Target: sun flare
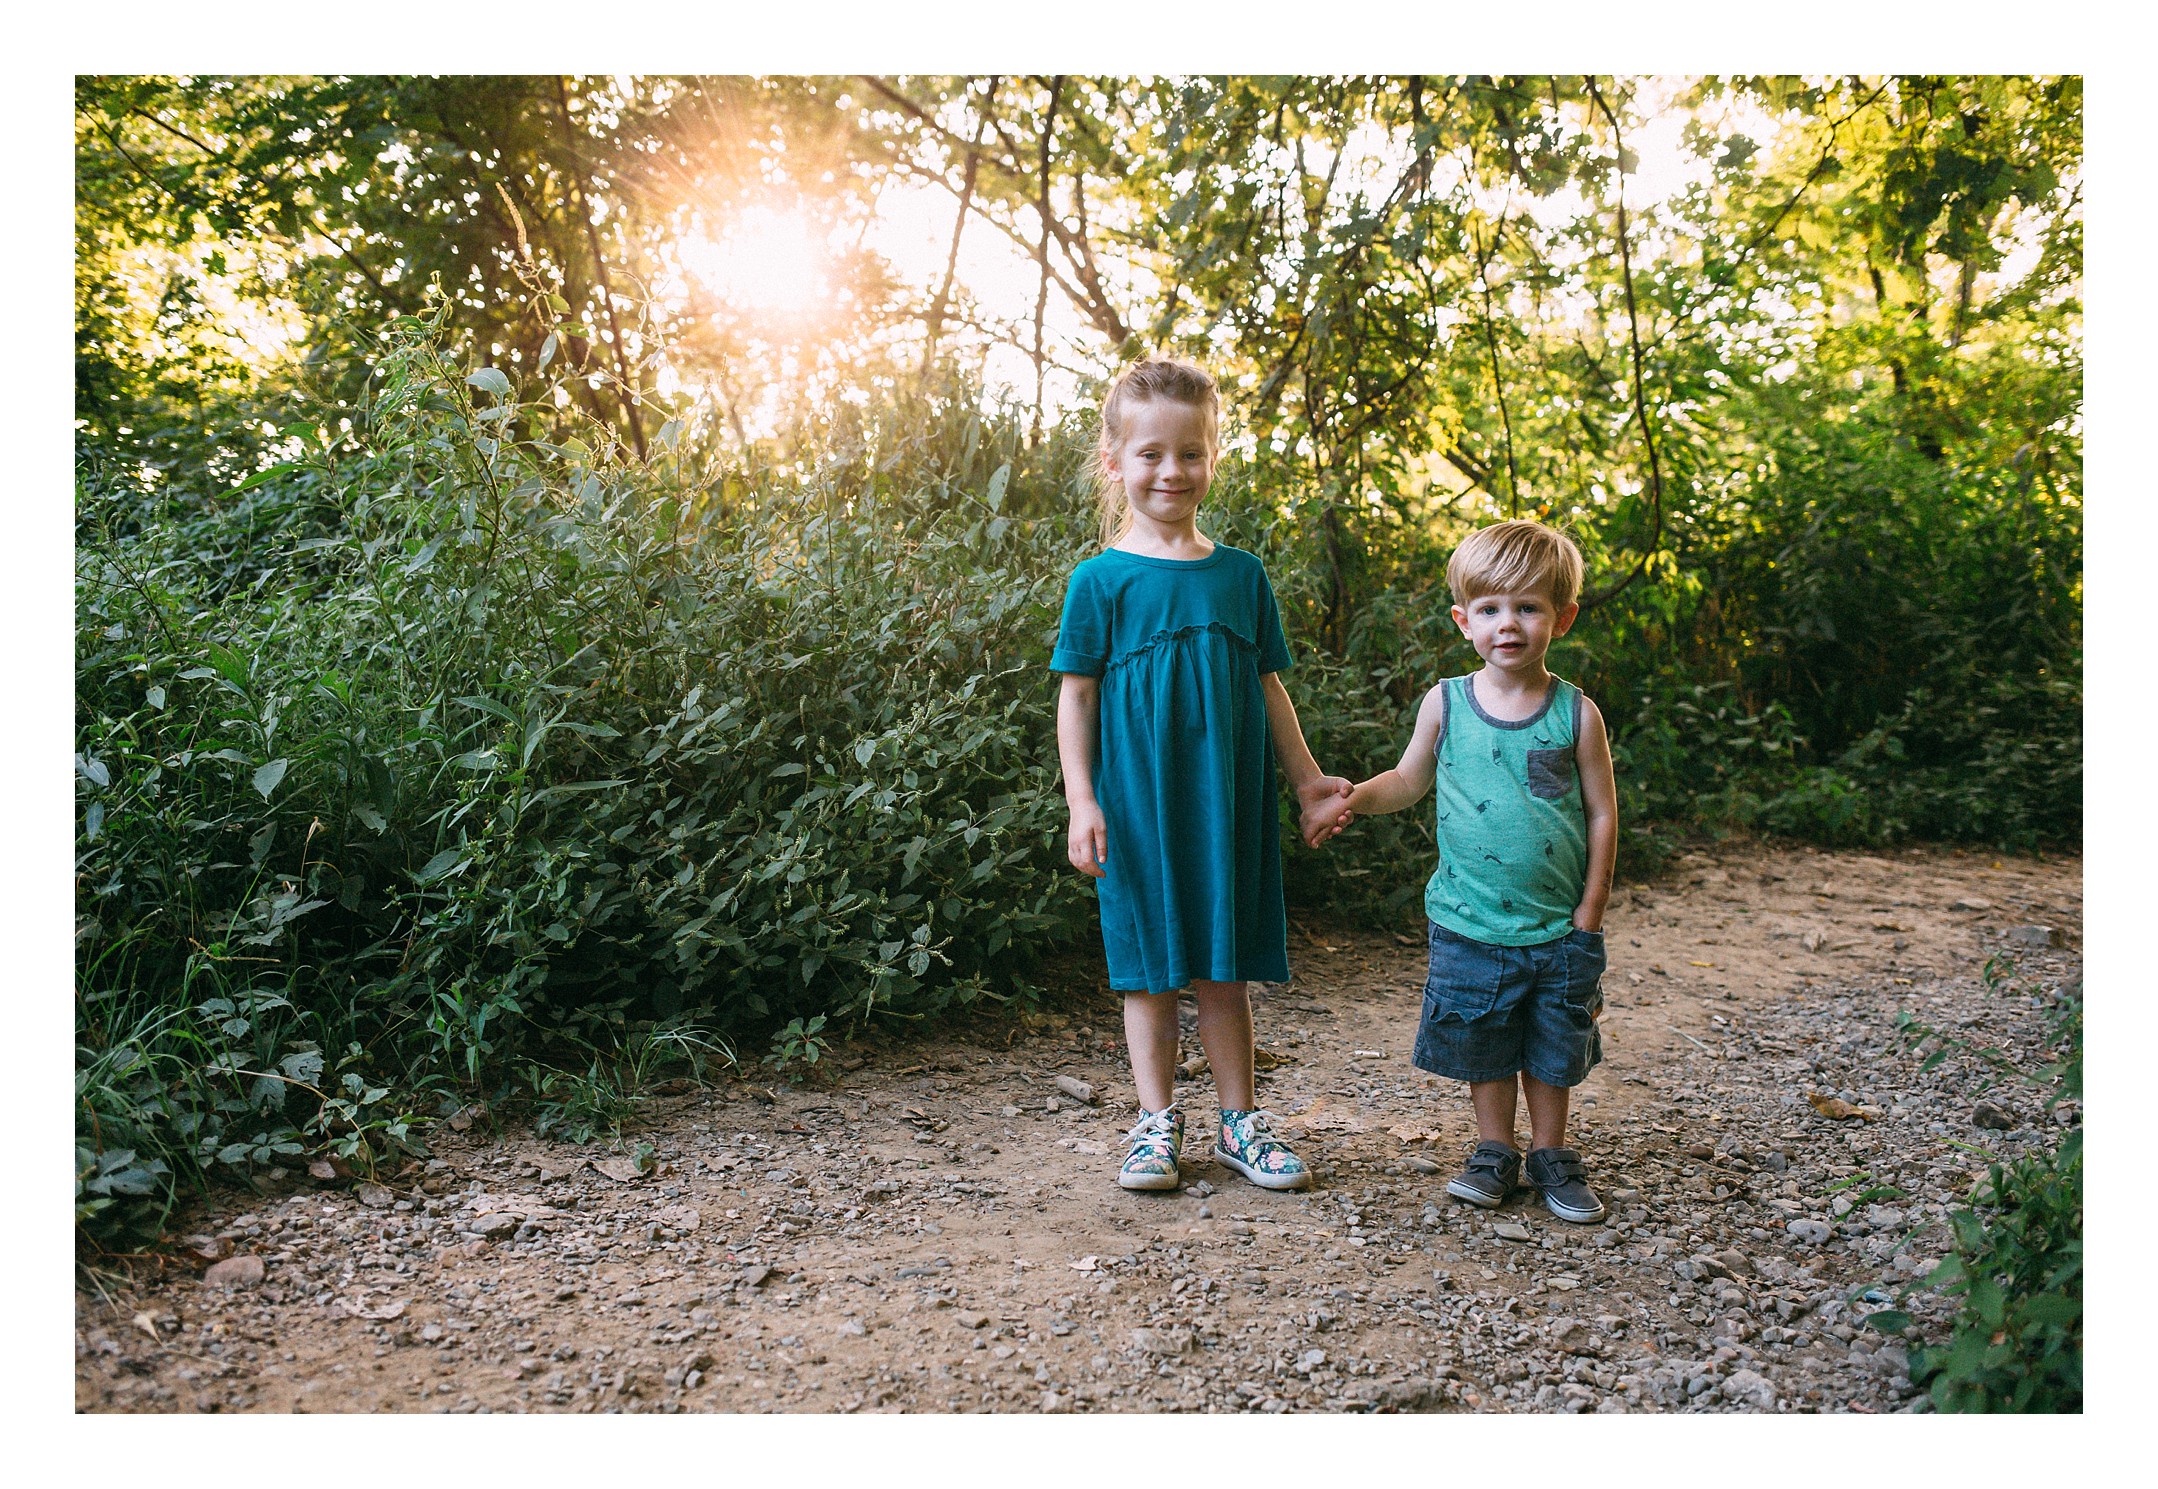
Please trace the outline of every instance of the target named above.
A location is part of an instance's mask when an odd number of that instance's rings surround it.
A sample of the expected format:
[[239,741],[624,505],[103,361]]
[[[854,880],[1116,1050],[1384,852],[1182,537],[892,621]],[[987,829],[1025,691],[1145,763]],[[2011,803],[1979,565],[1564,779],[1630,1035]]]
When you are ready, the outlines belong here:
[[829,292],[824,270],[825,250],[804,214],[759,206],[748,209],[728,223],[717,240],[699,233],[682,238],[677,246],[683,265],[708,290],[739,309],[796,317],[818,308]]

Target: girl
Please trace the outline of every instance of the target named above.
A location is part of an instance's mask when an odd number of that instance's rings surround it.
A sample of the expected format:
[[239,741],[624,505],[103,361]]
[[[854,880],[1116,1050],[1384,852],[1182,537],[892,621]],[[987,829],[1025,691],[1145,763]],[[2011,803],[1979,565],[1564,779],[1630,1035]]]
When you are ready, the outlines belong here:
[[1069,857],[1096,881],[1111,987],[1124,992],[1127,1041],[1141,1108],[1118,1180],[1127,1189],[1176,1189],[1184,1121],[1173,1103],[1178,991],[1189,988],[1222,1108],[1214,1156],[1266,1189],[1304,1189],[1311,1175],[1254,1104],[1252,1023],[1246,981],[1289,979],[1274,776],[1277,753],[1302,805],[1302,832],[1313,846],[1341,829],[1351,782],[1319,773],[1278,674],[1291,664],[1272,591],[1258,558],[1200,535],[1194,521],[1218,462],[1220,398],[1211,375],[1182,360],[1139,361],[1115,380],[1104,402],[1099,450],[1104,551],[1078,565],[1071,577],[1051,668],[1062,674],[1057,733],[1070,818]]

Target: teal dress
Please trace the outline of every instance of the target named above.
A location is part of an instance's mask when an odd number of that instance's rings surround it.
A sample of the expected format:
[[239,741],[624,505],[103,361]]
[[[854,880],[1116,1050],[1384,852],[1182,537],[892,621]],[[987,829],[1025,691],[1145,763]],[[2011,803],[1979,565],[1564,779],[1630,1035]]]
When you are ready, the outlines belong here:
[[1275,760],[1260,678],[1291,665],[1276,602],[1259,559],[1219,543],[1203,560],[1171,560],[1108,550],[1077,565],[1069,584],[1051,669],[1102,679],[1094,787],[1108,826],[1105,877],[1095,881],[1111,986],[1120,991],[1174,992],[1194,981],[1289,980]]

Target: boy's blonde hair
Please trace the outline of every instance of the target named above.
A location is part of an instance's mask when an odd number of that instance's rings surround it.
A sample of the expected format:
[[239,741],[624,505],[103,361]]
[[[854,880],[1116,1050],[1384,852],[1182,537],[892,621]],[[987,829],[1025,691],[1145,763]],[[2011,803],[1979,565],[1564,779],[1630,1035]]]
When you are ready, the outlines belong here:
[[1507,520],[1475,531],[1456,548],[1447,567],[1447,582],[1456,604],[1465,605],[1484,595],[1547,592],[1560,610],[1577,601],[1583,581],[1583,558],[1573,540],[1560,530],[1530,519]]
[[1103,401],[1098,446],[1098,501],[1100,506],[1102,547],[1110,548],[1129,530],[1131,515],[1120,484],[1110,477],[1109,464],[1115,448],[1123,439],[1130,410],[1136,404],[1159,400],[1183,404],[1199,410],[1206,418],[1209,447],[1219,451],[1221,404],[1218,383],[1204,368],[1183,359],[1166,357],[1141,360],[1126,368],[1112,383]]

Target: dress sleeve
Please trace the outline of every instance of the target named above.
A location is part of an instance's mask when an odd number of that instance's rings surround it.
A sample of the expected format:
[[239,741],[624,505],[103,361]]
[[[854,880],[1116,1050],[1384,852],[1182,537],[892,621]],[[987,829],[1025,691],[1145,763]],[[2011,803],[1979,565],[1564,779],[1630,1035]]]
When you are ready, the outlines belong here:
[[1278,605],[1262,566],[1258,571],[1258,609],[1257,622],[1258,670],[1261,675],[1287,670],[1293,663],[1281,623]]
[[1050,670],[1099,678],[1105,671],[1109,647],[1109,617],[1106,602],[1087,565],[1083,564],[1074,569],[1068,585],[1055,647],[1049,663]]

